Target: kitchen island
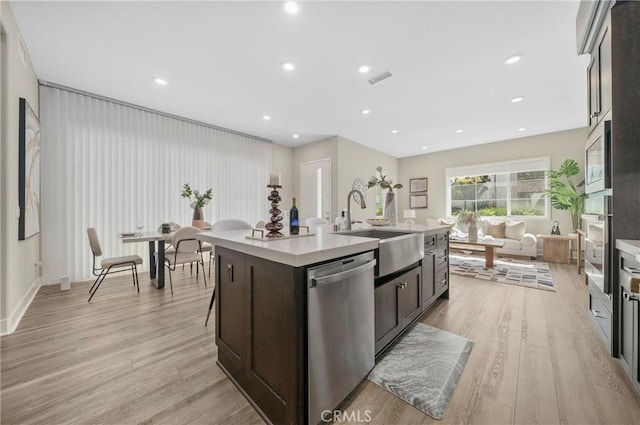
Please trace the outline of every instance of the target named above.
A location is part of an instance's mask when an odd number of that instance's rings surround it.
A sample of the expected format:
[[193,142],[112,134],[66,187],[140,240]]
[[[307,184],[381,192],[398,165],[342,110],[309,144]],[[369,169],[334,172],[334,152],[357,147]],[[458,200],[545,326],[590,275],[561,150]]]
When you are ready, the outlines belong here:
[[[330,376],[331,357],[316,360],[318,349],[309,350],[314,325],[342,315],[349,317],[352,302],[354,310],[366,304],[375,315],[375,319],[360,320],[365,328],[376,337],[375,352],[380,353],[382,336],[385,348],[397,340],[407,326],[419,318],[438,296],[448,296],[448,228],[414,225],[382,226],[376,230],[420,234],[425,246],[424,259],[387,277],[374,279],[373,272],[361,275],[372,294],[358,299],[345,295],[341,308],[336,308],[335,302],[315,312],[309,276],[313,269],[342,262],[345,266],[364,255],[370,258],[377,254],[380,239],[332,233],[329,226],[311,227],[312,236],[269,241],[247,239],[251,231],[203,232],[197,238],[215,245],[216,265],[216,342],[218,350],[218,364],[268,423],[320,423],[314,392],[309,389],[315,375],[323,376],[325,366]],[[332,350],[343,355],[336,363],[347,363],[351,354],[361,351],[350,338],[344,338],[343,343],[330,342],[327,336],[327,356],[332,357]],[[417,294],[411,316],[400,316],[409,293]],[[415,292],[402,291],[403,277],[409,273],[415,283]],[[330,402],[326,409],[333,409],[345,396]],[[372,268],[372,260],[356,268]],[[431,275],[429,279],[422,279],[425,272]],[[372,340],[370,350],[373,357],[374,349]],[[424,285],[431,285],[430,289],[423,290]],[[436,254],[439,239],[441,249]]]

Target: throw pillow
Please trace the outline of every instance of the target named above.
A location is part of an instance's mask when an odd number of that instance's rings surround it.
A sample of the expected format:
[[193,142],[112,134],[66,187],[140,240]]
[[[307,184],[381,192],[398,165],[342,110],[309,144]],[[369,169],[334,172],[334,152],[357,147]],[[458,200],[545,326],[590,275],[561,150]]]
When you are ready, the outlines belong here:
[[481,237],[487,234],[487,230],[491,222],[489,219],[480,219],[477,224],[478,232],[478,236]]
[[440,225],[444,225],[448,226],[453,227],[455,223],[455,220],[450,220],[440,219],[439,222]]
[[525,232],[526,224],[524,221],[519,221],[507,220],[505,223],[505,228],[504,232],[506,238],[511,239],[517,240],[521,240]]
[[486,234],[492,236],[496,238],[505,238],[505,223],[503,222],[491,222],[487,229],[487,230]]

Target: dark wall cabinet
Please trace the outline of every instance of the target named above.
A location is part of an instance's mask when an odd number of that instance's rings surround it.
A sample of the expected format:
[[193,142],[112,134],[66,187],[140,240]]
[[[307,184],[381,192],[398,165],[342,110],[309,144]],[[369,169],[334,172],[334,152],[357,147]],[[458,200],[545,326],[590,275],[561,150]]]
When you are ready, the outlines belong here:
[[631,256],[625,253],[619,252],[619,273],[620,293],[619,316],[620,320],[619,329],[619,336],[620,350],[618,358],[621,365],[630,380],[636,391],[640,393],[640,359],[638,355],[638,346],[640,334],[639,311],[639,306],[640,294],[632,291],[632,284],[640,282],[640,277],[634,271],[640,270],[640,264]]
[[302,309],[304,305],[301,283],[303,277],[300,269],[247,255],[220,247],[216,247],[217,262],[216,341],[218,348],[218,363],[237,384],[241,387],[260,410],[275,423],[304,423],[304,405],[303,328]]
[[612,86],[611,82],[612,70],[611,63],[612,59],[611,52],[611,34],[609,26],[610,22],[609,17],[604,22],[591,53],[591,61],[588,70],[588,96],[589,130],[593,130],[611,108],[611,100]]
[[[609,0],[591,1],[585,0],[580,3],[576,21],[578,48],[578,54],[590,54],[591,60],[588,71],[589,117],[590,132],[604,120],[611,120],[611,177],[612,211],[610,238],[612,242],[624,239],[639,240],[638,212],[640,208],[640,174],[637,169],[640,162],[640,90],[640,25],[640,2],[634,1]],[[612,354],[620,358],[623,367],[630,368],[630,349],[637,350],[629,338],[637,333],[630,324],[637,327],[637,320],[631,322],[632,312],[637,304],[632,294],[622,286],[627,276],[619,266],[620,257],[616,254],[612,267],[604,272],[612,285],[610,299],[598,297],[590,286],[590,305],[593,319],[605,340],[610,345]],[[612,309],[607,311],[607,301]]]

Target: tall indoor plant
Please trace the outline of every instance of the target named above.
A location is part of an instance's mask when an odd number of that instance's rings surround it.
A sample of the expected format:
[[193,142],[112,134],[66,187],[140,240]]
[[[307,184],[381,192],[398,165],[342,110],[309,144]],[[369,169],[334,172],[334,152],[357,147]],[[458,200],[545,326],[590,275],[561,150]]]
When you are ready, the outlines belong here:
[[581,216],[584,211],[585,199],[589,196],[583,193],[584,180],[577,184],[574,183],[573,177],[580,173],[580,167],[576,161],[572,159],[566,159],[561,165],[558,170],[550,170],[546,173],[548,180],[548,188],[543,192],[549,199],[553,207],[560,210],[567,210],[570,214],[574,231],[581,228]]
[[378,166],[376,169],[376,174],[369,179],[368,188],[378,186],[382,189],[387,189],[387,192],[385,196],[385,205],[383,214],[385,218],[389,219],[390,225],[396,225],[397,223],[395,200],[395,195],[392,189],[399,189],[403,187],[403,185],[398,183],[394,184],[391,180],[387,180],[387,176],[383,172],[382,167]]

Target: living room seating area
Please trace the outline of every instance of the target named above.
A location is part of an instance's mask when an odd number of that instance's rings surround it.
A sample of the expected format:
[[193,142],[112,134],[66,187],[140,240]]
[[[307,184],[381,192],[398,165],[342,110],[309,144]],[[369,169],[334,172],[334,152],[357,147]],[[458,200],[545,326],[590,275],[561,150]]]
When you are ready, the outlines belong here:
[[[528,257],[534,259],[537,257],[537,240],[534,234],[526,233],[526,222],[509,219],[503,221],[486,218],[478,221],[477,225],[478,231],[478,240],[501,240],[505,243],[503,247],[495,249],[498,255],[504,255],[524,257]],[[455,244],[455,238],[462,239],[467,238],[468,234],[468,224],[458,223],[456,221],[440,220],[440,223],[451,225],[451,249],[478,250],[484,249],[480,247],[471,247],[467,245],[463,247]]]

